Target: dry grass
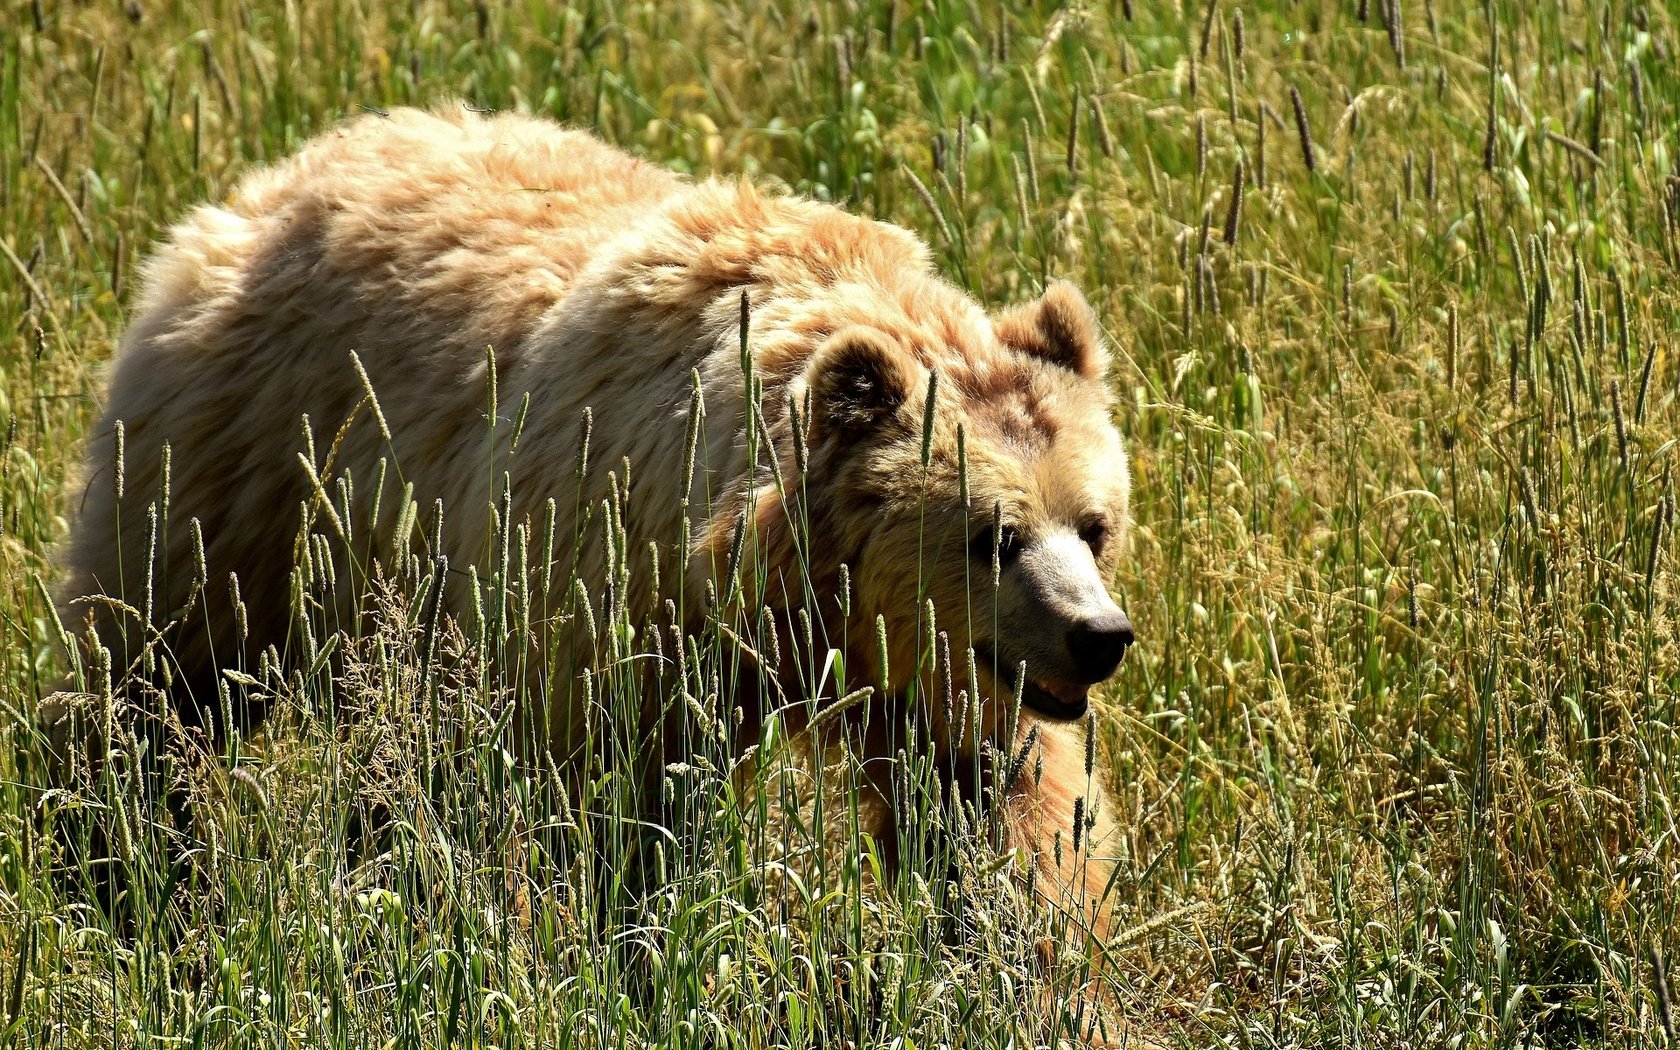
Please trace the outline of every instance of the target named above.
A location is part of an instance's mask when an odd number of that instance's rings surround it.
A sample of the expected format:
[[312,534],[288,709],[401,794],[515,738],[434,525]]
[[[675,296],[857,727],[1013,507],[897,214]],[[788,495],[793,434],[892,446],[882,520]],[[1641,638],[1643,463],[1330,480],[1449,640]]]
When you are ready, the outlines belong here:
[[[68,483],[140,257],[181,211],[350,112],[453,95],[553,114],[688,171],[744,171],[923,231],[953,278],[992,303],[1021,297],[1058,275],[1087,289],[1116,347],[1141,527],[1119,589],[1143,640],[1109,697],[1105,744],[1125,808],[1113,994],[1151,1038],[1179,1045],[1676,1045],[1661,963],[1680,951],[1680,683],[1674,502],[1680,242],[1680,32],[1663,5],[1340,3],[1074,6],[1040,14],[887,0],[840,4],[364,5],[331,1],[297,5],[13,5],[0,41],[0,409],[6,423],[0,510],[0,1043],[24,1046],[203,1043],[616,1045],[1036,1044],[1073,1021],[1037,1007],[1033,923],[957,884],[905,888],[867,917],[843,895],[786,907],[726,837],[752,830],[719,779],[695,773],[697,839],[672,845],[651,897],[610,882],[585,855],[633,851],[628,835],[567,818],[560,790],[501,761],[495,714],[510,702],[480,678],[483,629],[445,638],[447,674],[428,663],[406,606],[353,646],[364,678],[289,688],[272,731],[193,772],[204,861],[187,893],[171,885],[164,831],[111,808],[141,900],[137,937],[85,902],[50,825],[131,797],[119,770],[66,795],[35,762],[34,708],[62,668],[42,587],[78,496]],[[447,730],[415,697],[445,697]],[[339,723],[339,704],[377,712]]]

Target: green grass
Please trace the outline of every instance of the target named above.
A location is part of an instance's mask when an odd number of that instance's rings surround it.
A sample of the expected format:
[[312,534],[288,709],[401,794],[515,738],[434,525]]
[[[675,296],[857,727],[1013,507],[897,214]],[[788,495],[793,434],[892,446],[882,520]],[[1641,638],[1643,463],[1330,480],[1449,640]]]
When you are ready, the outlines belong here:
[[[662,843],[651,894],[589,859],[650,853],[642,832],[570,812],[555,778],[505,758],[494,622],[429,629],[419,564],[370,637],[341,639],[350,678],[277,677],[275,723],[189,774],[200,801],[191,884],[170,887],[172,834],[136,803],[122,762],[64,788],[40,763],[35,708],[65,671],[44,586],[77,504],[74,468],[145,252],[186,209],[356,111],[453,97],[552,114],[683,171],[744,173],[921,231],[952,278],[991,304],[1021,299],[1059,275],[1087,291],[1116,349],[1121,425],[1134,455],[1137,533],[1117,589],[1140,632],[1100,723],[1123,824],[1109,993],[1140,1034],[1169,1045],[1674,1046],[1679,1019],[1658,978],[1680,947],[1680,673],[1674,509],[1680,295],[1680,27],[1666,5],[1384,2],[1100,4],[1031,13],[971,4],[845,3],[377,5],[328,0],[294,5],[12,5],[0,19],[0,531],[0,1045],[1034,1045],[1068,1030],[1032,961],[1048,918],[997,892],[983,847],[962,854],[954,884],[904,881],[865,908],[854,867],[790,895],[753,848],[767,821],[699,762],[679,793],[694,800],[687,835]],[[127,929],[92,905],[54,828],[89,812],[114,831],[135,892]],[[609,776],[588,794],[610,816],[635,805]]]

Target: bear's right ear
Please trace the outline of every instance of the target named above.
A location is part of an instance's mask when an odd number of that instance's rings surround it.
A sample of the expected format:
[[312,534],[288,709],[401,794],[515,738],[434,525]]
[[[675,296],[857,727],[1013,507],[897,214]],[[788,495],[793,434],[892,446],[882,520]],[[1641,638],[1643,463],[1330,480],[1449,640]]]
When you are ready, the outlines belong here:
[[[813,356],[803,379],[810,395],[810,436],[814,442],[830,434],[860,435],[882,424],[900,417],[917,390],[927,384],[927,372],[910,352],[893,344],[883,333],[869,327],[853,326],[841,330],[826,341]],[[796,400],[805,392],[795,391]]]

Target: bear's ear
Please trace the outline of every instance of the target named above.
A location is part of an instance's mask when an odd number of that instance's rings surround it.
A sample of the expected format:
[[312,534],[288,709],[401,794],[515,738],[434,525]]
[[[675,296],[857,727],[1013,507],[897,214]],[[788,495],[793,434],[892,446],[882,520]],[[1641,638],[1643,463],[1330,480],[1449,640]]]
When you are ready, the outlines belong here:
[[[861,326],[850,326],[833,335],[814,353],[803,379],[810,396],[810,433],[814,440],[830,433],[860,434],[900,415],[919,387],[927,383],[927,373],[911,353],[893,344],[881,331]],[[795,391],[796,398],[801,398],[806,391]]]
[[1040,299],[1014,308],[1000,315],[994,323],[1000,341],[1019,351],[1070,369],[1086,378],[1099,378],[1106,372],[1108,361],[1097,327],[1093,311],[1077,288],[1069,282],[1058,280],[1049,285]]

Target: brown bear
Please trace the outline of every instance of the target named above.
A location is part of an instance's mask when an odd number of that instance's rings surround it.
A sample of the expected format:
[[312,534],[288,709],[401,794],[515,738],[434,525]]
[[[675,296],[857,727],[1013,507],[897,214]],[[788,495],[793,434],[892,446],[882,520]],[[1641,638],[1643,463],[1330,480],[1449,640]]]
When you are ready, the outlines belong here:
[[[913,702],[930,741],[959,757],[987,746],[1017,767],[1004,788],[1009,841],[1038,856],[1037,890],[1100,926],[1111,808],[1087,753],[1089,690],[1116,672],[1133,629],[1108,592],[1128,527],[1128,469],[1105,380],[1107,358],[1090,309],[1070,284],[1052,283],[1040,299],[993,316],[934,272],[925,246],[901,228],[733,180],[693,181],[544,120],[455,109],[366,115],[312,141],[289,160],[246,176],[224,203],[199,207],[160,246],[145,269],[144,292],[111,370],[108,402],[90,445],[81,508],[66,554],[63,619],[81,637],[90,626],[112,652],[117,677],[150,666],[189,724],[214,707],[219,669],[267,649],[296,662],[299,537],[311,527],[345,540],[342,570],[368,580],[375,564],[421,548],[488,579],[507,522],[542,522],[579,544],[558,557],[589,593],[641,610],[673,596],[683,629],[695,634],[736,593],[780,623],[779,689],[819,710],[835,696],[789,668],[800,632],[845,669],[852,707],[884,711]],[[591,616],[563,615],[535,642],[547,667],[546,746],[563,758],[578,748],[578,675],[601,658],[579,626]],[[859,761],[892,741],[807,728],[806,750],[831,756],[839,739]],[[865,831],[891,838],[886,786],[862,802]],[[480,595],[452,581],[449,608],[465,618]],[[634,471],[634,495],[589,518]],[[580,444],[610,470],[579,471]],[[978,716],[952,718],[953,689]],[[855,724],[852,710],[824,724]]]

